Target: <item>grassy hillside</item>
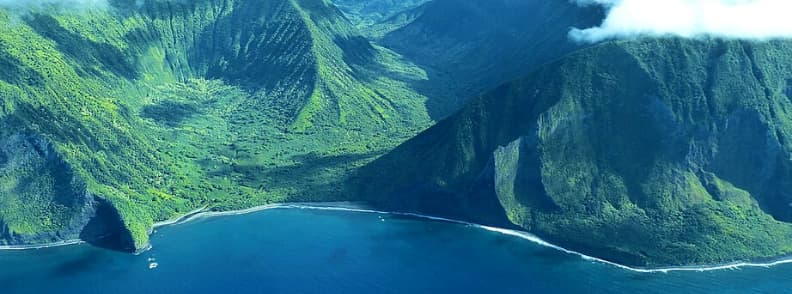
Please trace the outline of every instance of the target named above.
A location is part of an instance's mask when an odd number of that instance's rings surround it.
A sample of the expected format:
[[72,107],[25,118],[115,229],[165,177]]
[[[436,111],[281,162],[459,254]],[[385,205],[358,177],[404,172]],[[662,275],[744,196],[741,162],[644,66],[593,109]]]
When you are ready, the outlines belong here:
[[351,170],[428,126],[431,122],[424,105],[426,99],[408,86],[426,77],[424,72],[389,51],[370,44],[332,5],[322,0],[236,0],[146,1],[141,7],[133,0],[114,0],[108,9],[69,10],[51,6],[21,13],[0,10],[0,219],[0,245],[49,242],[103,233],[97,227],[115,231],[114,221],[124,225],[113,237],[131,250],[144,247],[152,224],[197,208],[232,209],[277,201],[330,200],[341,198],[338,182]]
[[768,258],[792,253],[792,161],[792,87],[792,42],[687,41],[674,39],[656,39],[607,43],[584,49],[544,67],[525,78],[503,86],[475,100],[457,113],[359,171],[356,185],[375,202],[392,209],[419,211],[498,224],[508,221],[559,244],[596,256],[631,265],[652,266],[709,263]]

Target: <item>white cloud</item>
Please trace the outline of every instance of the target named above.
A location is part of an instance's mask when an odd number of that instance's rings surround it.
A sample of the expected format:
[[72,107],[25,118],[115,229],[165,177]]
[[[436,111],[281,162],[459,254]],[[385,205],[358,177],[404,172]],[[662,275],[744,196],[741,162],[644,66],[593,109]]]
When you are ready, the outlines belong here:
[[792,38],[792,0],[571,0],[580,5],[602,5],[607,12],[603,23],[597,27],[581,29],[575,28],[570,31],[570,38],[584,42],[595,42],[607,39],[628,38],[643,36],[675,36],[691,38],[708,36],[713,37],[767,40],[765,39]]

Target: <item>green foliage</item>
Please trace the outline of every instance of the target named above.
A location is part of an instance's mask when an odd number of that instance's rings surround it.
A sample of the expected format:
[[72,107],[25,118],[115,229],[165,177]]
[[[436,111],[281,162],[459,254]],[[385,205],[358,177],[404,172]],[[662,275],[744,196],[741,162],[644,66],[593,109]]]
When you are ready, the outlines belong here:
[[418,83],[417,88],[431,99],[428,104],[430,114],[437,119],[445,118],[463,106],[470,98],[492,89],[503,83],[529,74],[540,66],[587,45],[571,42],[567,36],[570,27],[590,27],[602,21],[602,12],[594,7],[582,8],[569,1],[523,0],[519,1],[507,0],[434,0],[425,4],[419,9],[406,12],[381,22],[372,29],[382,32],[380,43],[427,70],[430,80],[425,83]]
[[427,211],[468,219],[496,213],[492,208],[477,207],[483,198],[498,202],[510,221],[551,241],[596,256],[632,265],[655,266],[725,262],[737,260],[771,258],[792,253],[792,196],[789,159],[792,155],[789,86],[792,75],[792,43],[783,41],[761,43],[709,40],[651,39],[607,43],[579,51],[541,69],[527,77],[501,87],[477,99],[457,113],[359,171],[353,185],[362,187],[359,193],[391,208]]
[[[42,232],[57,234],[85,224],[91,201],[77,201],[74,195],[96,195],[112,203],[128,232],[130,247],[143,248],[152,223],[173,218],[197,208],[234,209],[280,201],[348,199],[339,183],[353,170],[431,124],[424,104],[426,99],[411,89],[412,80],[425,78],[420,70],[393,57],[392,53],[369,43],[333,6],[321,0],[238,0],[148,1],[139,9],[133,1],[118,0],[107,10],[69,11],[37,11],[25,16],[13,16],[0,10],[0,105],[1,141],[16,135],[30,135],[51,143],[62,164],[47,169],[48,160],[23,162],[11,168],[0,167],[0,219],[15,234],[30,238],[10,241],[32,243],[54,241],[35,237]],[[56,202],[58,182],[85,182],[73,188],[72,201]]]
[[[479,2],[437,0],[375,24],[370,22],[387,16],[368,14],[382,9],[352,1],[346,9],[367,30],[382,33],[383,47],[372,43],[325,0],[235,0],[147,1],[139,8],[134,0],[115,0],[109,10],[66,11],[42,9],[21,17],[0,10],[0,234],[1,243],[41,243],[77,236],[95,212],[96,196],[107,200],[121,229],[122,241],[133,250],[145,247],[152,224],[201,208],[224,210],[285,201],[369,200],[385,208],[422,211],[498,225],[519,225],[564,246],[629,264],[654,265],[719,262],[743,258],[768,258],[792,252],[791,140],[792,46],[788,41],[759,43],[663,39],[608,43],[581,50],[472,101],[459,112],[385,155],[380,156],[458,108],[466,95],[486,89],[578,48],[565,42],[566,29],[598,19],[597,12],[573,9],[571,4],[551,1],[494,1],[484,10]],[[419,4],[382,1],[388,7]],[[527,25],[525,19],[546,20]]]
[[[403,24],[405,15],[413,14],[415,10],[418,10],[420,6],[431,1],[427,0],[334,0],[333,2],[338,6],[353,23],[362,29],[362,31],[377,36],[382,34],[380,27],[385,23],[390,23],[397,21]],[[408,19],[413,20],[413,18]]]

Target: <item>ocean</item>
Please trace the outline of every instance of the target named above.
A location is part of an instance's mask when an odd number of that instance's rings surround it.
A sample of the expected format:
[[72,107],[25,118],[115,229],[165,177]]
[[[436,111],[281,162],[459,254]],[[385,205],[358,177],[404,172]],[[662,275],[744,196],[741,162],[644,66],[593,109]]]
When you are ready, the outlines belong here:
[[19,251],[0,251],[0,293],[249,293],[792,293],[792,265],[784,265],[703,271],[639,272],[592,260],[535,243],[526,239],[474,226],[409,216],[361,212],[291,208],[279,208],[242,215],[201,218],[188,222],[160,228],[151,237],[152,249],[138,255],[81,245]]

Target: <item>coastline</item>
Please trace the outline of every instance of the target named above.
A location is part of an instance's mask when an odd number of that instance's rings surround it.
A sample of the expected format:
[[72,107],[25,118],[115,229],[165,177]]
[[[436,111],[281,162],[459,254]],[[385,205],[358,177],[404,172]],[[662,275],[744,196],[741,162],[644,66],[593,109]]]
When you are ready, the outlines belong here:
[[[350,202],[318,202],[314,203],[298,202],[294,203],[269,204],[240,210],[222,211],[212,211],[205,207],[191,211],[183,216],[170,220],[154,223],[152,233],[155,229],[167,226],[183,224],[199,219],[216,217],[242,215],[275,209],[299,209],[337,211],[414,217],[419,219],[439,221],[473,227],[487,231],[524,239],[538,245],[546,247],[568,254],[576,255],[585,260],[615,267],[624,270],[641,273],[699,272],[740,269],[741,268],[768,268],[779,265],[792,264],[792,256],[779,258],[773,261],[765,262],[738,262],[710,265],[649,268],[633,267],[609,261],[604,259],[591,256],[550,243],[529,232],[488,226],[459,220],[407,212],[390,212],[371,209],[360,203]],[[12,246],[0,246],[0,250],[31,250],[74,245],[86,243],[81,240],[69,240],[47,244]],[[150,250],[150,246],[141,251]]]
[[204,207],[191,211],[183,215],[173,219],[154,223],[151,229],[155,229],[159,227],[171,225],[184,222],[197,215],[203,213],[207,212],[208,210],[207,211],[208,206],[204,206]]
[[[210,211],[207,206],[192,211],[180,217],[170,220],[158,222],[153,224],[153,229],[167,226],[176,225],[189,222],[197,219],[213,217],[241,215],[253,213],[272,209],[307,208],[321,209],[324,208],[331,208],[357,210],[367,210],[363,204],[352,202],[296,202],[292,203],[288,203],[270,204],[252,207],[247,209],[223,211]],[[375,210],[368,210],[373,212]]]
[[42,244],[26,245],[4,245],[0,246],[0,251],[31,250],[44,249],[48,248],[68,246],[82,244],[87,242],[79,239],[73,239],[71,240],[67,240],[49,243]]
[[242,210],[214,212],[208,211],[196,213],[188,217],[182,217],[178,221],[164,222],[164,225],[179,224],[202,218],[241,215],[274,209],[299,209],[318,210],[339,211],[361,213],[367,213],[387,215],[408,216],[428,220],[432,220],[474,227],[480,229],[523,239],[539,245],[569,254],[576,255],[585,260],[604,264],[625,270],[642,273],[698,272],[729,270],[750,267],[759,267],[766,268],[786,264],[792,264],[792,257],[786,257],[768,262],[737,262],[722,264],[694,266],[678,266],[651,268],[644,268],[628,266],[585,254],[550,243],[528,232],[488,226],[459,220],[407,212],[394,212],[382,211],[368,208],[358,203],[350,202],[322,202],[312,203],[288,203],[264,205]]

